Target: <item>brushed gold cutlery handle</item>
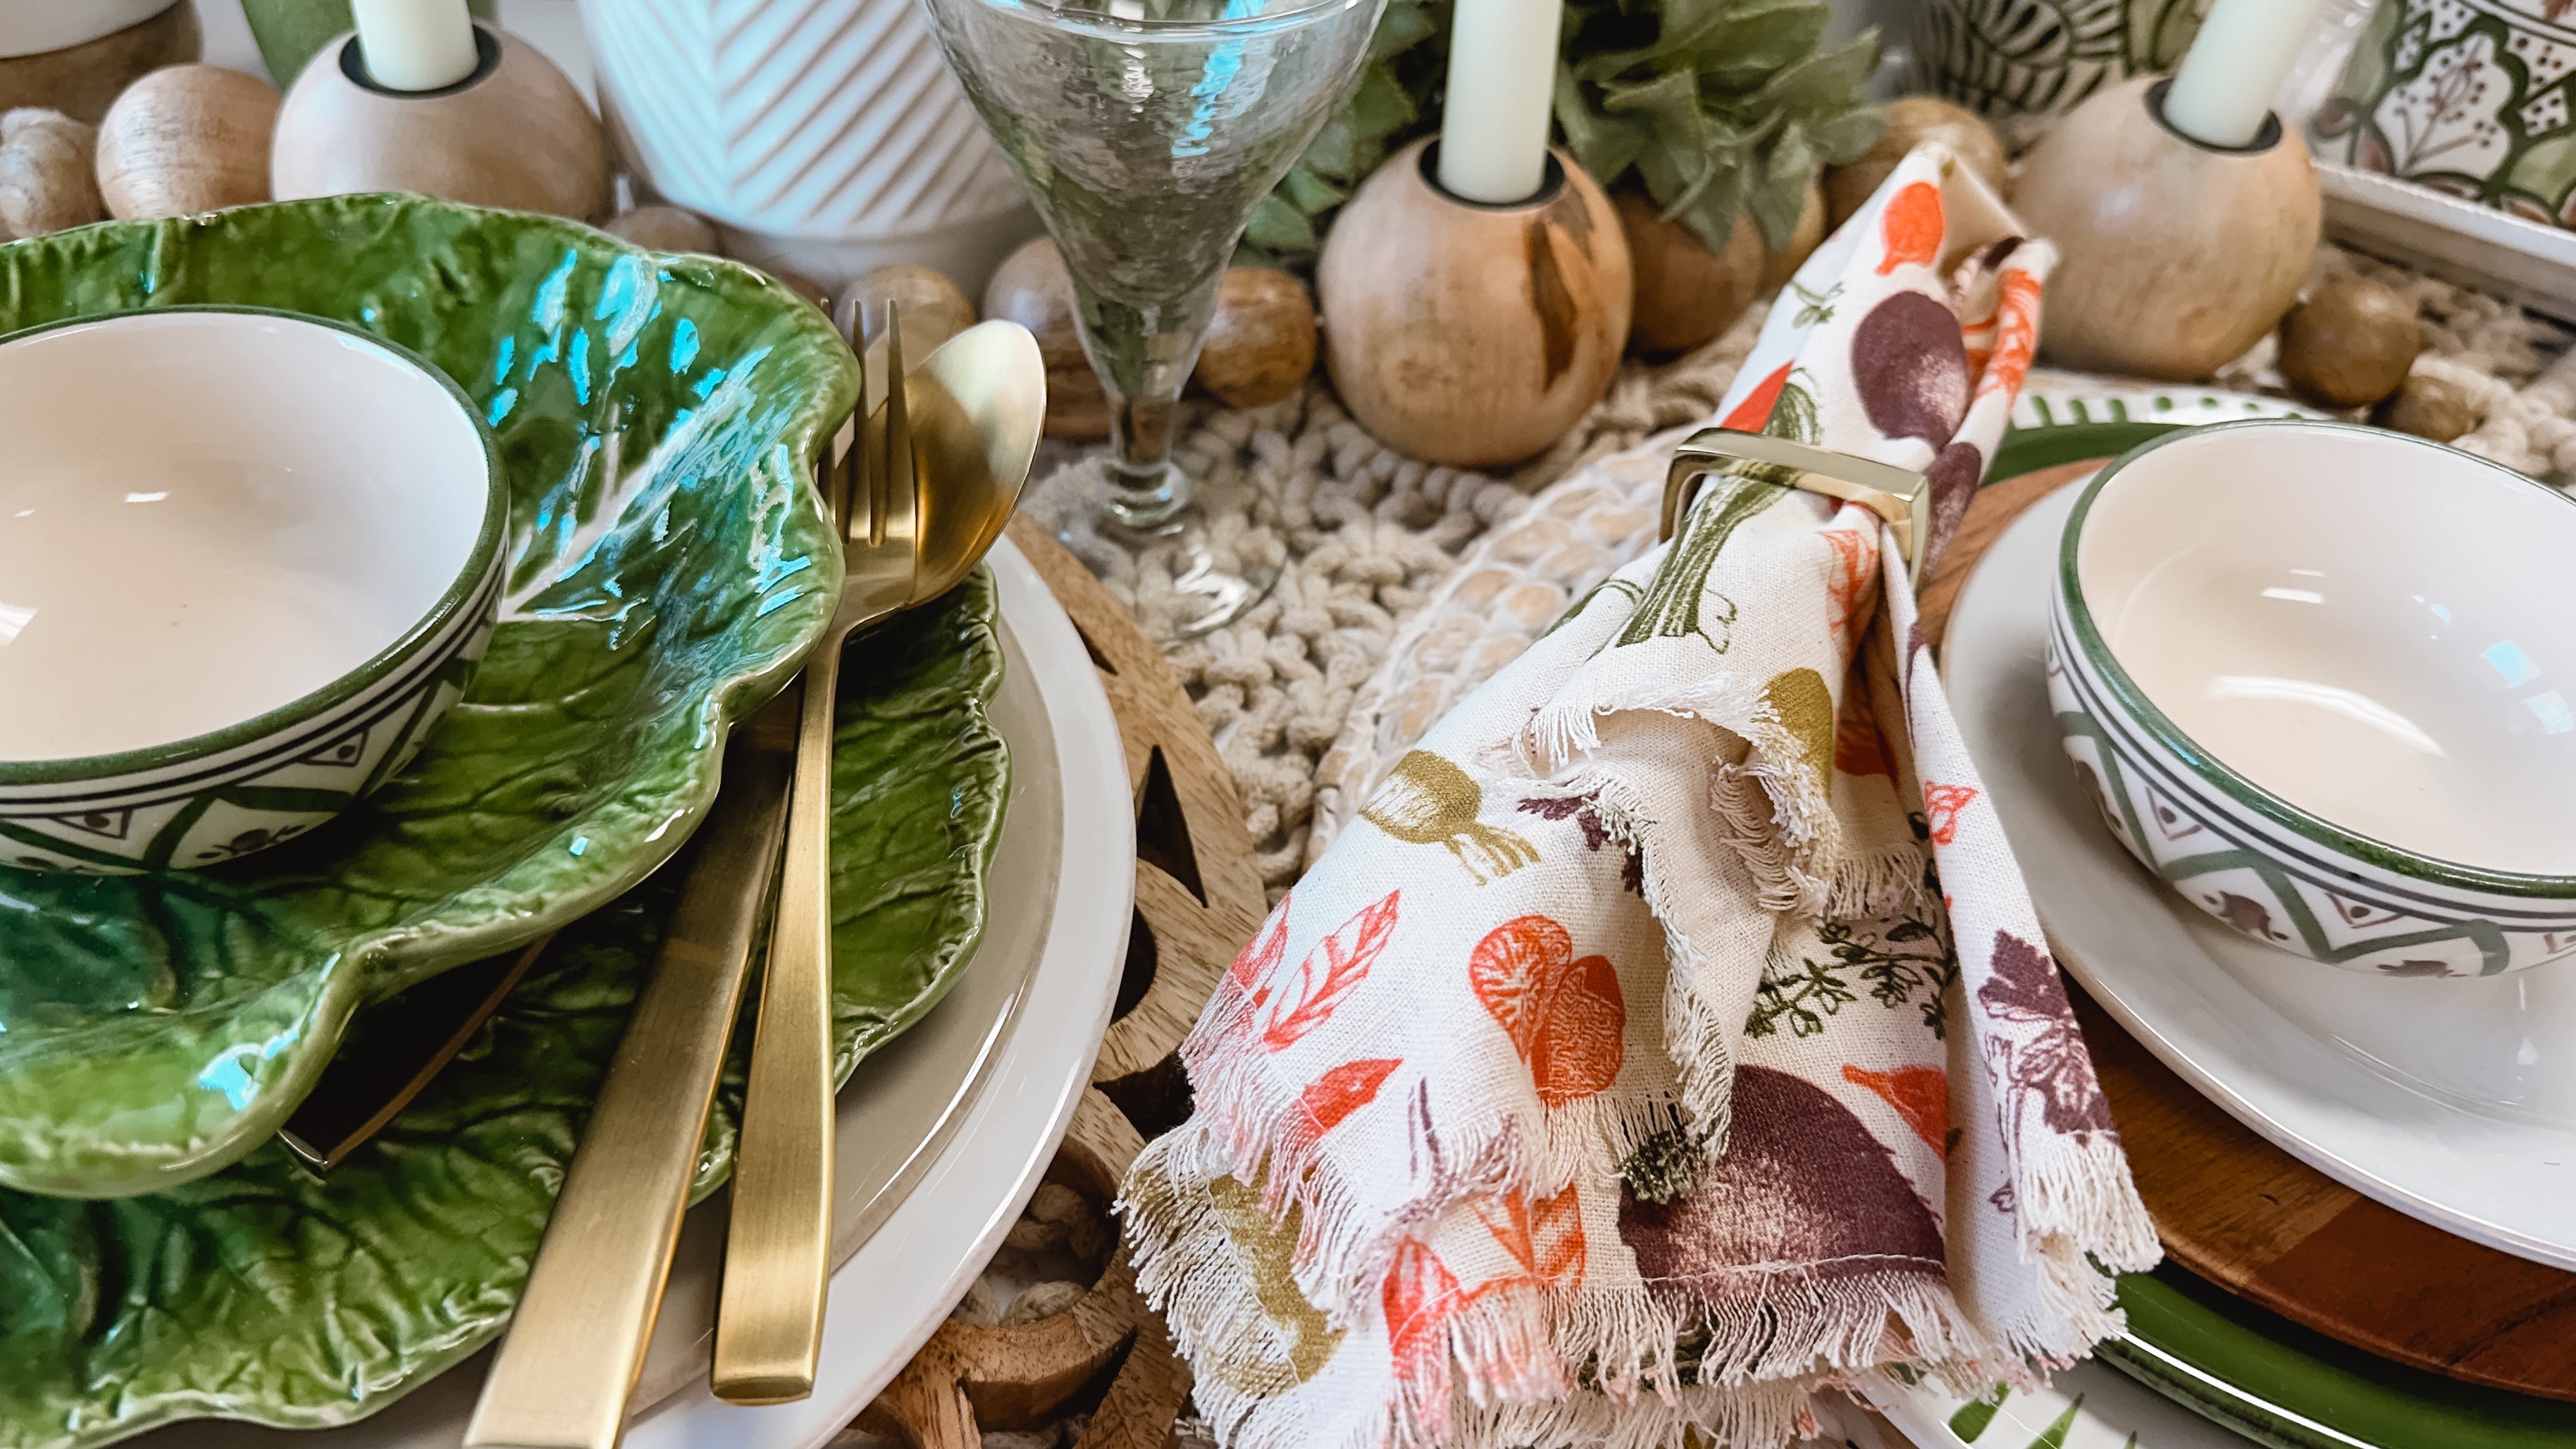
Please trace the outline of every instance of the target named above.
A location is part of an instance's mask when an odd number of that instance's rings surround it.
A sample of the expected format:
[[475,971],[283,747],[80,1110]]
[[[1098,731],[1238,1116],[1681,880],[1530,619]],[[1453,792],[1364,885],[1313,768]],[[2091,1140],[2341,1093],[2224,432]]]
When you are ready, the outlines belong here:
[[786,846],[739,1135],[728,1238],[717,1317],[711,1385],[716,1396],[741,1405],[804,1399],[813,1390],[828,1282],[833,1168],[834,1097],[831,1050],[831,945],[830,840],[834,707],[844,630],[831,631],[806,662]]
[[752,946],[779,860],[789,793],[789,771],[782,751],[750,747],[762,724],[756,721],[728,764],[724,788],[704,828],[656,964],[639,995],[554,1209],[507,1337],[490,1371],[465,1437],[465,1449],[612,1449],[620,1437],[627,1405],[655,1320],[744,986]]

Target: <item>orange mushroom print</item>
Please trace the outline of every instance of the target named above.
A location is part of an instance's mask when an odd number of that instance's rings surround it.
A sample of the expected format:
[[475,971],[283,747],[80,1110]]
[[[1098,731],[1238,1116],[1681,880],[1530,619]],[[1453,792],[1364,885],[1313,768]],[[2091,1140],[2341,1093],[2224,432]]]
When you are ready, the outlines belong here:
[[1938,259],[1945,235],[1945,219],[1940,190],[1932,183],[1917,181],[1902,188],[1886,203],[1881,222],[1883,255],[1876,268],[1878,276],[1890,275],[1901,265],[1932,266]]
[[1601,955],[1574,958],[1570,933],[1548,916],[1532,914],[1508,921],[1485,936],[1470,953],[1470,983],[1480,1001],[1506,1032],[1532,1074],[1539,1098],[1549,1107],[1563,1106],[1609,1088],[1624,1062],[1624,1003],[1613,964]]

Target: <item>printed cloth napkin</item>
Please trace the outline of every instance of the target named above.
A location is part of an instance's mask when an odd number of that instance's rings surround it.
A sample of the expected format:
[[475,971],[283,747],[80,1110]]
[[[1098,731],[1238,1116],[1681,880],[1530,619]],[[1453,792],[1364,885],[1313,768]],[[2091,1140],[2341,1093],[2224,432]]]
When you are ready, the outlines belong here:
[[[1232,965],[1183,1050],[1197,1113],[1140,1157],[1121,1202],[1139,1278],[1196,1370],[1198,1405],[1234,1449],[1595,1444],[1777,1446],[1810,1427],[1809,1394],[1887,1368],[1934,1375],[1970,1395],[2077,1358],[2118,1325],[2108,1271],[2147,1267],[2158,1249],[2016,865],[1952,724],[1892,534],[1867,511],[1794,491],[1756,467],[1712,479],[1676,539],[1618,572],[1426,735]],[[1935,545],[1965,511],[2030,361],[2052,254],[1940,147],[1921,148],[1800,271],[1724,407],[1725,421],[1925,472],[1936,482]]]

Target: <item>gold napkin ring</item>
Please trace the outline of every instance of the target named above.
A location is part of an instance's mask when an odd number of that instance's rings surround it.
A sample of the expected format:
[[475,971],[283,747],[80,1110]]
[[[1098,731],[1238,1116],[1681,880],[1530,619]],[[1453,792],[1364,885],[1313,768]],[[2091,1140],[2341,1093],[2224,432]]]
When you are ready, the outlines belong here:
[[1659,537],[1670,540],[1708,477],[1751,463],[1771,481],[1867,508],[1887,521],[1909,566],[1916,564],[1923,541],[1928,539],[1932,490],[1927,475],[1780,437],[1725,428],[1703,429],[1682,443],[1668,473]]

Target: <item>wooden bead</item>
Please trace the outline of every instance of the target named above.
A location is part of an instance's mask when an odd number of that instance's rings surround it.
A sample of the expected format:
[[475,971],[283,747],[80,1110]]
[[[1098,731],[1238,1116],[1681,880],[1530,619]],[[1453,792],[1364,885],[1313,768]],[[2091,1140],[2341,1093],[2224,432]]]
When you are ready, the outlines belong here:
[[1298,395],[1313,370],[1319,350],[1315,309],[1305,286],[1292,275],[1272,268],[1234,267],[1225,271],[1194,375],[1198,384],[1231,408],[1266,406]]
[[2415,308],[2390,288],[2358,278],[2341,278],[2318,287],[2282,320],[2278,364],[2285,380],[2299,394],[2331,408],[2354,408],[2372,405],[2394,393],[2405,380],[2422,346]]
[[2373,413],[2374,424],[2446,444],[2479,426],[2478,409],[2460,386],[2446,379],[2415,372]]
[[1102,440],[1110,434],[1106,397],[1083,349],[1078,330],[1076,303],[1070,274],[1052,240],[1039,237],[1012,253],[995,273],[986,290],[982,308],[985,318],[1015,321],[1035,334],[1046,366],[1048,389],[1045,435],[1074,440]]
[[1828,233],[1828,208],[1820,182],[1811,180],[1806,191],[1799,218],[1787,242],[1768,256],[1761,276],[1761,289],[1768,291],[1784,286],[1806,260],[1822,243]]
[[1648,194],[1624,189],[1614,200],[1631,258],[1634,297],[1629,344],[1648,355],[1672,354],[1698,347],[1721,335],[1748,306],[1761,287],[1766,252],[1758,229],[1749,215],[1740,218],[1723,252],[1712,252],[1685,223],[1665,218]]
[[[202,36],[193,0],[177,0],[159,13],[125,29],[56,50],[0,58],[0,108],[37,107],[54,109],[84,123],[96,124],[125,90],[140,78],[162,68],[197,61],[203,53]],[[18,0],[26,6],[64,4],[70,0]]]
[[508,32],[478,25],[488,59],[476,76],[448,90],[415,94],[381,92],[352,78],[345,67],[355,41],[327,46],[301,72],[278,117],[274,155],[275,189],[281,200],[383,190],[417,192],[475,205],[548,213],[585,221],[605,209],[608,196],[607,151],[596,119],[570,80],[529,43]]
[[828,315],[831,308],[831,300],[828,290],[810,276],[782,266],[765,266],[758,269],[766,275]]
[[603,229],[637,246],[657,251],[722,256],[720,236],[712,224],[696,213],[672,206],[650,205],[628,211],[602,224]]
[[1330,374],[1341,399],[1365,429],[1392,448],[1430,462],[1476,467],[1515,463],[1553,445],[1607,391],[1630,332],[1632,264],[1616,210],[1597,184],[1561,151],[1555,158],[1565,183],[1553,193],[1518,208],[1463,205],[1439,191],[1425,173],[1426,139],[1389,158],[1341,211],[1324,243],[1317,274]]
[[2143,77],[2100,91],[2064,118],[2026,155],[2011,199],[2033,235],[2052,239],[2061,254],[2043,308],[2042,349],[2061,367],[2180,382],[2205,377],[2239,356],[2274,327],[2298,296],[2320,239],[2322,202],[2308,150],[2292,127],[2261,151],[2214,151],[2170,131],[2148,106],[2153,77]]
[[281,107],[278,92],[265,81],[238,71],[202,64],[169,67],[144,77],[120,96],[101,122],[97,138],[96,178],[107,211],[117,218],[184,216],[270,200],[270,145]]
[[875,267],[850,281],[833,312],[836,323],[855,348],[863,348],[882,332],[886,306],[891,302],[898,310],[904,354],[909,364],[916,364],[938,346],[977,322],[975,306],[946,275],[927,267],[898,263]]
[[1910,96],[1890,102],[1884,108],[1887,125],[1879,140],[1858,159],[1826,170],[1824,187],[1831,225],[1838,226],[1861,209],[1902,159],[1923,141],[1937,141],[1949,147],[1957,159],[2001,197],[2007,189],[2009,169],[2005,148],[1993,128],[1980,116],[1950,102],[1929,96]]
[[0,236],[30,238],[105,219],[106,211],[97,186],[95,164],[96,129],[50,109],[23,108],[0,115]]

